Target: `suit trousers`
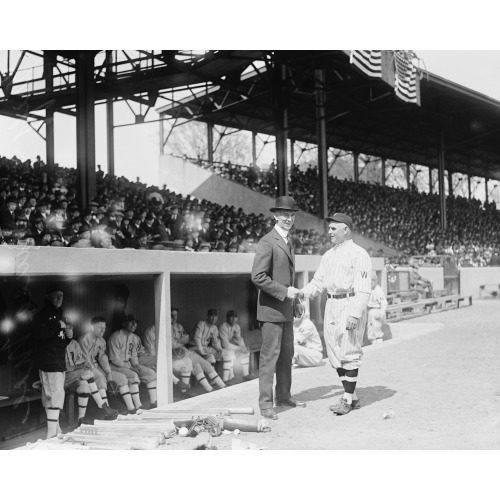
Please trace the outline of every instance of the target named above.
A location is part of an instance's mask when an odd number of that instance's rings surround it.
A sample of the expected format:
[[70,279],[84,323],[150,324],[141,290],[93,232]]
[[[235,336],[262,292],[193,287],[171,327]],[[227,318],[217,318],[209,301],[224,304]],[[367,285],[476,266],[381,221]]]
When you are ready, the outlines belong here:
[[274,373],[276,373],[276,388],[275,392],[276,400],[285,400],[291,398],[292,364],[294,348],[293,321],[280,323],[263,322],[261,330],[262,334],[262,343],[259,362],[259,406],[261,410],[268,409],[273,407],[273,385]]

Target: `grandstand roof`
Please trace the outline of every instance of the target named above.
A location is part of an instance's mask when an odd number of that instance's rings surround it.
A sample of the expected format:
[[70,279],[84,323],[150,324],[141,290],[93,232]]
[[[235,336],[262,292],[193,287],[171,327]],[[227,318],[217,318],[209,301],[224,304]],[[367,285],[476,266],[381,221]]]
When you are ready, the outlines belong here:
[[[446,167],[449,171],[500,180],[500,102],[428,72],[424,72],[420,83],[421,106],[403,102],[396,97],[392,87],[380,79],[367,77],[349,63],[348,51],[279,51],[279,59],[287,65],[289,76],[287,88],[288,110],[288,139],[316,143],[315,90],[315,68],[326,68],[326,90],[327,146],[437,168],[441,129],[444,140]],[[201,92],[158,109],[160,113],[176,117],[194,119],[219,125],[271,135],[275,133],[273,111],[272,80],[265,65],[232,81],[232,89],[226,85],[214,87],[208,92]]]

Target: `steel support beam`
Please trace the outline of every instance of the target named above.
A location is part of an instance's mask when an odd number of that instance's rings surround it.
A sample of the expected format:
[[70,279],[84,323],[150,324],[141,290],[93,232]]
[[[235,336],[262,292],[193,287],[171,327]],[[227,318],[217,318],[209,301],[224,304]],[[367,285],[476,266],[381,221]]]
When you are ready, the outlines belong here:
[[468,198],[470,201],[472,197],[471,186],[471,176],[472,175],[468,174]]
[[[54,114],[53,107],[46,108],[45,121],[46,160],[48,167],[53,167],[55,162],[55,145],[54,122]],[[54,67],[56,63],[56,58],[49,52],[44,52],[44,69],[45,85],[48,92],[53,91],[53,81]]]
[[285,93],[286,79],[286,65],[277,62],[274,67],[274,83],[273,87],[274,95],[274,124],[276,139],[276,154],[277,192],[277,196],[288,195],[288,179],[287,156],[288,117],[287,105]]
[[295,140],[290,140],[290,164],[292,168],[295,166],[295,156],[294,154]]
[[488,179],[489,178],[485,177],[485,203],[487,203],[489,202],[488,189]]
[[355,152],[353,154],[353,159],[354,163],[353,168],[354,166],[354,180],[357,184],[359,181],[359,153]]
[[452,196],[453,194],[453,174],[449,169],[448,174],[448,196]]
[[441,228],[443,231],[446,230],[447,223],[446,208],[445,185],[444,175],[445,167],[445,161],[444,138],[442,131],[440,134],[439,148],[438,159],[438,171],[439,187],[440,209],[440,214]]
[[89,51],[81,51],[77,53],[76,62],[77,109],[77,159],[79,204],[82,209],[86,208],[91,200],[96,195],[95,154],[95,111],[94,107],[95,95],[94,68],[94,53]]
[[[106,99],[106,120],[107,142],[107,162],[108,166],[107,170],[109,175],[114,176],[115,174],[115,165],[114,160],[115,156],[114,151],[115,146],[114,137],[114,103],[113,98]],[[107,76],[112,76],[113,58],[113,50],[106,50],[107,65]]]
[[161,117],[161,118],[159,122],[159,126],[160,142],[159,140],[160,155],[163,155],[164,153],[164,125],[163,114],[159,116]]
[[410,171],[410,164],[408,161],[406,164],[406,176],[407,188],[409,191],[411,186]]
[[211,123],[207,123],[207,139],[208,159],[209,165],[213,165],[213,155],[214,151],[213,144],[213,124]]
[[107,159],[108,167],[107,171],[110,176],[115,176],[115,164],[114,160],[115,156],[114,151],[114,106],[113,99],[108,99],[106,102],[106,120],[107,142]]
[[257,136],[256,132],[252,132],[252,164],[254,168],[257,166],[257,161],[256,142],[256,136]]
[[325,69],[315,69],[315,78],[316,86],[315,90],[316,104],[316,128],[318,151],[318,165],[319,197],[319,217],[324,220],[328,215],[328,187],[327,183],[328,177],[328,166],[327,151],[326,134],[325,85]]
[[385,187],[386,183],[386,160],[387,159],[383,158],[381,160],[381,170],[382,168],[381,177],[381,185]]
[[429,193],[432,194],[433,192],[433,181],[432,168],[430,167],[428,167],[429,181]]

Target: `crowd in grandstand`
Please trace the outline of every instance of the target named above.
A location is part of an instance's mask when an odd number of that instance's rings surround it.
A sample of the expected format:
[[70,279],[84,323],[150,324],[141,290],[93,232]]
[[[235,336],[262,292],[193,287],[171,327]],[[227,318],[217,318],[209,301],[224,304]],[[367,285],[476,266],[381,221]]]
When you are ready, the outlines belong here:
[[[400,253],[400,264],[406,263],[411,255],[423,255],[431,263],[433,257],[445,254],[454,255],[461,267],[496,265],[500,238],[500,214],[494,202],[483,203],[476,199],[453,196],[446,197],[447,229],[443,233],[440,228],[440,202],[438,193],[431,194],[410,190],[328,177],[329,212],[349,213],[357,222],[356,230],[361,234],[392,247]],[[290,172],[289,189],[300,207],[313,215],[319,213],[319,198],[314,190],[318,184],[318,169],[310,164],[308,169],[302,170],[295,165]],[[219,174],[275,197],[275,167],[273,162],[268,170],[252,169],[248,167],[242,168],[226,163],[211,168]]]
[[[262,214],[245,214],[241,208],[226,206],[173,193],[165,185],[161,188],[120,177],[105,175],[100,169],[97,173],[97,195],[83,212],[76,203],[76,169],[46,166],[39,156],[35,162],[1,157],[0,162],[0,243],[29,245],[110,248],[163,249],[194,251],[254,253],[258,240],[273,227],[273,218]],[[500,237],[500,214],[494,203],[482,203],[478,200],[452,196],[446,198],[448,224],[445,232],[440,231],[439,208],[439,195],[328,177],[329,210],[351,214],[356,221],[359,233],[391,247],[400,253],[402,264],[412,255],[426,256],[431,261],[433,257],[445,254],[455,254],[460,266],[485,266],[496,262]],[[213,164],[210,169],[218,174],[269,195],[276,196],[276,170],[273,162],[268,170],[248,166],[244,168],[227,163]],[[304,171],[295,166],[292,170],[288,188],[303,211],[318,213],[318,198],[314,191],[318,181],[317,167],[311,166]],[[329,248],[328,238],[314,230],[295,230],[294,241],[296,254],[321,254]],[[195,162],[208,168],[207,164],[199,159]],[[370,252],[374,256],[383,255],[379,252]]]

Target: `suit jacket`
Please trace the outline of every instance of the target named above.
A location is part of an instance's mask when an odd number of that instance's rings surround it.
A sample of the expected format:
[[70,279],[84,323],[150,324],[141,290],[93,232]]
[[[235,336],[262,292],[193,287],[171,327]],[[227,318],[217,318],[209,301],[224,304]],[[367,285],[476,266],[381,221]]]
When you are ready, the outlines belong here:
[[274,228],[262,238],[257,246],[251,274],[252,282],[259,288],[257,310],[257,320],[265,322],[284,322],[293,321],[293,301],[287,298],[287,287],[293,286],[295,277],[295,261],[294,251],[290,249],[278,232]]

